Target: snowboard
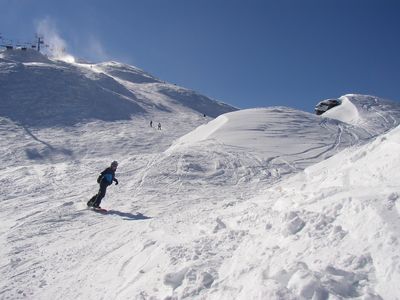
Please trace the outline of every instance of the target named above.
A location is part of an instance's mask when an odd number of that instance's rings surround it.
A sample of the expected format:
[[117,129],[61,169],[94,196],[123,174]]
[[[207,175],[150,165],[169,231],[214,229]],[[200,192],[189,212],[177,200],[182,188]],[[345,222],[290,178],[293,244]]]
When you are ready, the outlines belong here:
[[98,208],[90,207],[93,211],[101,213],[106,213],[109,211],[106,209],[102,208]]

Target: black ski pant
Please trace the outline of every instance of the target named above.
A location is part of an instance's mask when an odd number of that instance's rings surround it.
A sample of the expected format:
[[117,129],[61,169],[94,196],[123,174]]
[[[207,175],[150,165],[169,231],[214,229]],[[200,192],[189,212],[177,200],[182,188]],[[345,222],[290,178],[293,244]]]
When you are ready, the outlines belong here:
[[105,196],[108,185],[109,184],[105,183],[103,181],[100,183],[100,187],[98,193],[91,198],[88,203],[89,206],[99,206],[102,200]]

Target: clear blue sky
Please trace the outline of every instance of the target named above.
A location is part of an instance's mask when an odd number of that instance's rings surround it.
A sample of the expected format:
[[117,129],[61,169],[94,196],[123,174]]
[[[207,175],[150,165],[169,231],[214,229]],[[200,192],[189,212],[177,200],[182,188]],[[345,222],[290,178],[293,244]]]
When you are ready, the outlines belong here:
[[50,20],[66,43],[68,52],[76,56],[95,61],[106,60],[116,60],[137,66],[162,79],[195,90],[212,98],[243,108],[282,105],[310,111],[319,100],[354,93],[370,94],[398,101],[400,97],[400,1],[394,0],[230,0],[107,0],[68,0],[64,1],[48,0],[0,0],[0,32],[4,37],[23,40],[33,37],[38,23],[44,20]]

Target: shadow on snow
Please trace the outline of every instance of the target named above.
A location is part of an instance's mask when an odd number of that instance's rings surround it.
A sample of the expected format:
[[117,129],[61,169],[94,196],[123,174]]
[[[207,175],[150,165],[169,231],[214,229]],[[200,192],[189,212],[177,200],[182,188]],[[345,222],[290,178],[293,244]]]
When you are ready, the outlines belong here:
[[116,215],[121,217],[125,220],[140,220],[151,219],[151,217],[146,216],[140,213],[135,214],[124,212],[119,211],[115,210],[108,210],[107,213],[107,215]]

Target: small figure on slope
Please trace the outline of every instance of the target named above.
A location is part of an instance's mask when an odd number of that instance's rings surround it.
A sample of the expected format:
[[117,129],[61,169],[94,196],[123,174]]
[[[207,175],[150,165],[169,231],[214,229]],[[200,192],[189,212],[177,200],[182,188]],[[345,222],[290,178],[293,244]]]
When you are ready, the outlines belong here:
[[118,162],[117,161],[113,161],[110,167],[106,168],[99,176],[97,180],[100,186],[98,193],[91,198],[87,203],[87,206],[97,208],[101,208],[100,205],[101,201],[104,197],[106,193],[106,188],[114,182],[115,182],[115,185],[118,185],[118,181],[115,177],[115,172],[118,166]]
[[158,130],[161,130],[161,123],[158,123]]

